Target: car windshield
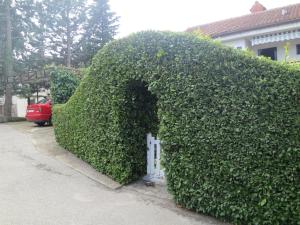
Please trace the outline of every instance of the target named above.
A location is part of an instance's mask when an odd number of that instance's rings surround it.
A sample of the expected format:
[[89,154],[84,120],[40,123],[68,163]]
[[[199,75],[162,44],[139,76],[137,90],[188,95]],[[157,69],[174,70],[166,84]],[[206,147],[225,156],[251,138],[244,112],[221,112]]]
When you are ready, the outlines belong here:
[[37,104],[43,104],[47,103],[48,100],[45,98],[39,101],[38,102]]

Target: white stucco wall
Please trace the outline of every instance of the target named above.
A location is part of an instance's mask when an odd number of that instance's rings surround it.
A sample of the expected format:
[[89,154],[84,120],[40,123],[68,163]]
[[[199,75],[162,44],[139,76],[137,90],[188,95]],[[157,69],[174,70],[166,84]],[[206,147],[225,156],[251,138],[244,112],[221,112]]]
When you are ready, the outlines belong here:
[[300,61],[300,55],[297,55],[296,49],[296,45],[299,44],[300,44],[300,40],[292,40],[294,41],[281,42],[277,42],[261,45],[259,45],[252,47],[252,50],[256,53],[254,54],[258,54],[258,50],[260,49],[267,48],[277,47],[277,60],[280,61],[284,61],[285,59],[286,54],[285,51],[285,47],[288,43],[289,48],[288,53],[288,60],[291,61]]
[[277,47],[277,60],[280,61],[284,61],[285,59],[285,47],[288,42],[289,49],[288,54],[288,60],[291,61],[300,61],[300,55],[297,55],[296,46],[298,44],[300,44],[300,39],[291,41],[281,42],[277,42],[253,46],[250,45],[250,41],[246,39],[236,39],[238,40],[228,41],[222,41],[223,44],[236,48],[240,47],[243,49],[249,49],[253,51],[257,56],[258,54],[258,50],[261,49],[268,48]]
[[[262,28],[260,29],[247,31],[224,36],[215,38],[224,44],[235,48],[242,47],[242,49],[249,49],[253,51],[257,55],[259,49],[277,47],[277,60],[281,61],[285,60],[285,50],[284,46],[289,42],[289,49],[288,56],[289,54],[288,60],[293,61],[300,61],[300,55],[297,55],[296,49],[296,45],[300,43],[299,33],[300,27],[300,21],[294,22],[271,27]],[[276,42],[265,44],[261,44],[253,46],[251,45],[253,38],[263,38],[264,41],[266,34],[269,39],[271,34],[276,36]],[[298,39],[292,39],[296,37]],[[288,39],[290,41],[284,41]],[[264,43],[265,41],[260,42]]]
[[231,47],[236,48],[243,49],[247,49],[249,46],[248,41],[245,39],[236,39],[238,40],[225,41],[221,42],[224,44]]
[[25,117],[27,106],[27,100],[23,98],[19,98],[18,96],[13,96],[12,102],[14,107],[13,108],[15,111],[17,117]]
[[296,45],[299,44],[300,44],[300,38],[299,40],[291,41],[289,43],[289,60],[295,60],[300,61],[300,55],[297,55]]

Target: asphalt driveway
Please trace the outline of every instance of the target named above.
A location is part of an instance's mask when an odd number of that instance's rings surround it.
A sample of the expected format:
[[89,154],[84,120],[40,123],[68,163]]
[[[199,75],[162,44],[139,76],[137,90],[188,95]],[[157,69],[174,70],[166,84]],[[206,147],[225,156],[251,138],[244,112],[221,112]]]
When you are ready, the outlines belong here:
[[[122,188],[113,183],[106,186],[100,182],[103,177],[95,171],[85,173],[68,164],[66,160],[59,160],[67,154],[63,149],[59,148],[54,140],[52,127],[36,127],[31,123],[20,122],[16,123],[0,124],[0,225],[7,225],[88,225],[214,225],[224,224],[209,217],[204,216],[185,210],[176,207],[171,199],[164,191],[164,187],[146,187],[140,182]],[[78,168],[84,168],[84,164],[77,163]]]

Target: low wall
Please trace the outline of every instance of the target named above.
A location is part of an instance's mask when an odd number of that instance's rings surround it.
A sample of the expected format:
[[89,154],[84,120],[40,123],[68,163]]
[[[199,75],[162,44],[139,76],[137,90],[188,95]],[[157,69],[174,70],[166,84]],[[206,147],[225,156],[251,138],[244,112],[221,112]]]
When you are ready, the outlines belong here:
[[25,118],[19,117],[15,117],[9,118],[2,116],[0,116],[0,123],[12,122],[25,121]]

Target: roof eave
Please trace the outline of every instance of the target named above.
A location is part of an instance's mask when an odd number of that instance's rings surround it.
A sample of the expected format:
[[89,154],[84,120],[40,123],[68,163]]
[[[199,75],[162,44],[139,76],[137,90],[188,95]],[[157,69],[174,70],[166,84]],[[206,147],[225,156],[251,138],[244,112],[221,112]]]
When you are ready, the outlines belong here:
[[[240,30],[231,32],[226,32],[210,35],[209,35],[210,37],[216,39],[214,38],[219,38],[231,35],[234,35],[240,33],[251,31],[267,28],[272,27],[284,25],[292,23],[299,22],[300,20],[300,18],[298,19],[287,21],[285,21],[281,23],[271,24],[263,26],[253,27],[254,28],[244,29]],[[201,30],[200,27],[199,29]]]

